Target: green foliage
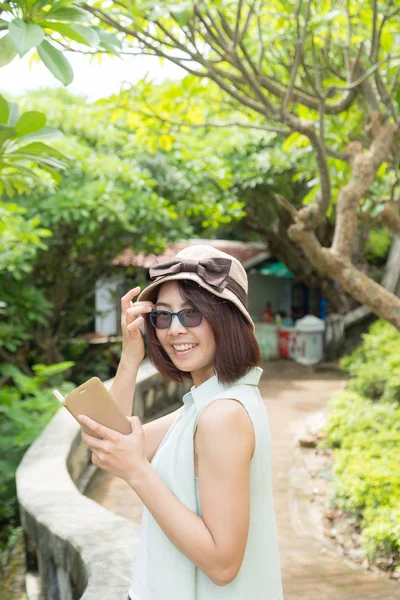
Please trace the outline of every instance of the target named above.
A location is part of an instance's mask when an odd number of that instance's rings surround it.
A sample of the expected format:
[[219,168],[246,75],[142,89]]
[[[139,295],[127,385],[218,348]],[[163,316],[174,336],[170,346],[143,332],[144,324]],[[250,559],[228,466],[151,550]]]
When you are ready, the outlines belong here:
[[0,314],[0,349],[13,354],[27,345],[34,335],[34,328],[39,324],[44,325],[50,313],[51,304],[30,279],[34,263],[39,251],[48,249],[45,241],[51,234],[50,230],[40,227],[40,222],[37,217],[29,218],[26,214],[26,210],[14,204],[8,203],[0,203],[0,299],[1,303]]
[[11,274],[15,279],[19,280],[26,276],[32,269],[32,261],[35,257],[39,249],[47,249],[44,239],[48,238],[51,234],[50,230],[40,227],[38,218],[26,218],[26,210],[16,204],[8,203],[0,203],[0,273],[6,271]]
[[386,261],[392,242],[392,236],[388,230],[381,228],[377,228],[371,230],[367,241],[365,245],[365,257],[369,263],[376,265],[382,265]]
[[385,321],[376,321],[371,327],[368,333],[363,335],[363,344],[356,349],[353,354],[342,359],[341,366],[350,372],[354,377],[349,383],[349,389],[375,400],[400,402],[400,335],[397,329]]
[[[59,407],[51,392],[52,387],[58,385],[63,394],[69,393],[74,386],[67,382],[62,382],[61,374],[72,367],[73,363],[69,362],[50,366],[35,365],[36,375],[32,376],[26,375],[13,365],[4,363],[0,365],[0,377],[3,384],[0,388],[0,495],[2,499],[0,507],[0,532],[5,524],[15,524],[17,520],[17,504],[15,482],[15,473],[19,463],[27,449],[40,434]],[[0,546],[3,544],[2,533],[0,533]]]
[[[380,36],[372,36],[374,18],[373,7],[368,0],[352,1],[339,4],[333,0],[315,1],[301,5],[297,12],[296,2],[277,0],[248,5],[230,1],[215,0],[194,5],[191,1],[178,4],[153,0],[133,6],[102,1],[95,5],[104,11],[95,13],[106,26],[112,14],[114,30],[126,33],[125,43],[133,40],[134,48],[167,58],[193,74],[178,84],[160,86],[156,91],[148,79],[121,95],[114,115],[121,115],[130,97],[129,121],[147,145],[170,150],[174,145],[178,130],[188,131],[188,124],[198,128],[204,122],[206,131],[215,124],[240,122],[246,127],[257,127],[251,132],[256,138],[259,129],[271,125],[289,125],[281,105],[295,73],[294,90],[287,108],[288,113],[314,126],[328,148],[327,159],[333,198],[327,210],[327,218],[333,214],[339,191],[348,180],[351,170],[347,161],[340,157],[330,158],[356,140],[369,145],[365,128],[371,108],[370,102],[362,90],[347,101],[346,83],[356,78],[355,65],[367,71],[375,61],[380,81],[374,82],[375,72],[367,81],[373,88],[377,103],[384,112],[389,108],[389,95],[398,100],[399,94],[395,96],[400,45],[396,12],[390,0],[379,3],[375,24]],[[308,178],[309,188],[304,195],[304,204],[314,201],[320,189],[320,175],[317,171],[316,156],[309,138],[292,124],[287,130],[290,136],[279,141],[287,159],[291,163],[291,153],[300,151],[307,158],[314,174]],[[362,210],[375,216],[382,208],[398,178],[393,162],[382,164],[373,185],[362,202]],[[294,69],[295,53],[303,27],[306,33],[299,63]],[[327,107],[338,107],[337,111],[320,109],[321,98]],[[390,113],[396,117],[395,101]],[[303,167],[301,163],[296,174],[300,177]],[[386,101],[382,93],[383,89],[388,89]],[[236,131],[234,127],[226,130],[230,134]]]
[[59,172],[64,170],[69,162],[66,155],[40,140],[51,136],[55,137],[60,134],[59,130],[46,126],[46,117],[41,111],[28,111],[19,116],[17,104],[7,102],[5,98],[0,95],[0,198],[3,192],[9,197],[13,196],[15,192],[22,193],[31,189],[34,182],[41,181],[45,176],[49,184],[60,181]]
[[377,321],[372,325],[361,346],[351,355],[343,359],[341,365],[353,375],[346,390],[337,394],[330,404],[330,409],[326,430],[328,434],[325,443],[334,448],[334,476],[332,487],[336,504],[359,522],[362,526],[361,544],[372,560],[381,555],[391,555],[397,562],[400,557],[400,466],[398,458],[398,450],[400,446],[400,334],[395,328],[383,321]]
[[[184,208],[180,210],[162,195],[149,169],[138,160],[143,154],[130,133],[110,124],[106,127],[100,118],[96,106],[92,107],[80,98],[73,97],[61,90],[32,95],[27,111],[28,116],[44,106],[51,124],[64,129],[64,135],[56,140],[57,151],[75,158],[59,189],[39,187],[30,193],[15,197],[16,204],[8,208],[10,215],[4,242],[9,253],[5,257],[4,272],[0,274],[0,290],[2,302],[6,302],[7,320],[1,323],[3,347],[10,352],[19,352],[23,360],[61,360],[64,349],[68,354],[69,340],[92,327],[94,316],[94,290],[97,280],[118,271],[113,261],[127,247],[134,248],[137,253],[162,251],[167,241],[189,237],[191,230]],[[30,126],[27,118],[25,126]],[[23,286],[19,282],[24,277]]]
[[400,544],[400,512],[399,505],[400,497],[398,497],[398,505],[371,507],[366,508],[364,522],[365,524],[362,535],[363,545],[368,555],[372,556],[376,555],[378,549],[384,555],[390,555],[398,557]]
[[[157,192],[173,201],[179,211],[185,212],[198,230],[204,229],[204,235],[214,236],[214,228],[231,224],[245,216],[247,201],[253,201],[254,193],[260,191],[267,209],[274,192],[285,194],[291,201],[300,191],[304,194],[305,183],[315,176],[309,152],[306,156],[303,149],[291,148],[289,155],[283,150],[282,143],[286,139],[273,132],[250,128],[256,121],[237,107],[225,106],[222,100],[221,92],[215,84],[200,82],[198,78],[189,75],[178,82],[169,81],[155,86],[146,79],[140,81],[131,89],[96,103],[102,119],[115,123],[118,128],[132,132],[136,143],[144,149],[139,156],[140,162],[149,169],[157,184]],[[247,124],[249,128],[236,126],[224,127],[223,122],[236,122]],[[201,127],[202,123],[211,124]]]
[[48,69],[63,85],[67,85],[73,81],[73,71],[67,58],[57,46],[61,44],[63,48],[72,46],[72,49],[79,49],[81,45],[90,47],[94,53],[100,51],[117,55],[122,44],[116,35],[88,23],[90,15],[87,11],[73,5],[70,0],[61,0],[45,2],[41,1],[9,0],[9,3],[0,5],[0,12],[7,11],[7,21],[3,20],[8,32],[0,41],[0,67],[5,65],[12,61],[17,54],[21,57],[33,49],[37,49],[37,54]]

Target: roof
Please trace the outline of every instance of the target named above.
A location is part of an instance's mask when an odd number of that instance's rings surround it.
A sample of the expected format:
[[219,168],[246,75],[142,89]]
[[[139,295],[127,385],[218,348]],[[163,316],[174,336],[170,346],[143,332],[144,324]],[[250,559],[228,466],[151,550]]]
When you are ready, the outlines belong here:
[[192,239],[168,245],[166,249],[161,255],[151,254],[146,255],[142,254],[135,254],[132,249],[127,249],[119,256],[113,260],[113,265],[128,266],[134,266],[148,269],[156,259],[165,259],[174,257],[182,249],[190,245],[203,244],[212,246],[230,255],[239,260],[245,269],[248,269],[267,259],[270,255],[263,243],[244,242],[225,240]]
[[284,278],[295,278],[294,274],[288,269],[286,265],[279,261],[277,261],[266,265],[262,266],[258,268],[258,272],[263,275],[267,275],[272,276]]

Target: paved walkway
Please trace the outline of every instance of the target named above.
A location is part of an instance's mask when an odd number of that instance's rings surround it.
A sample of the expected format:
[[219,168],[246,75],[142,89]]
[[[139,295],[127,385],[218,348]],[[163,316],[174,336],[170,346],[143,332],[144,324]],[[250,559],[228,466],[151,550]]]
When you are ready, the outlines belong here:
[[[349,562],[345,562],[341,556],[326,550],[326,546],[313,536],[297,511],[299,505],[293,504],[293,495],[289,483],[289,471],[292,464],[295,434],[310,414],[322,408],[332,393],[340,387],[341,381],[337,372],[319,370],[315,372],[311,367],[302,367],[290,361],[281,360],[263,364],[264,371],[260,387],[269,414],[273,453],[273,471],[275,503],[279,537],[284,592],[285,600],[400,600],[400,585],[365,571]],[[142,509],[141,501],[133,491],[121,480],[99,471],[86,494],[111,510],[129,519],[140,521]]]

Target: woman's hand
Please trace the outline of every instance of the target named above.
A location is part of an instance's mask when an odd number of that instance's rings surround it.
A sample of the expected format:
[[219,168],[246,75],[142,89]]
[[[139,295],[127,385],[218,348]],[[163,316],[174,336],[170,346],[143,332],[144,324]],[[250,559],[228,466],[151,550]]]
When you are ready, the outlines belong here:
[[82,424],[101,437],[102,439],[92,436],[82,430],[82,441],[92,450],[92,462],[94,466],[101,468],[126,481],[133,487],[135,482],[140,478],[145,469],[150,464],[146,457],[145,450],[145,440],[143,427],[138,417],[129,418],[132,430],[131,434],[125,435],[101,425],[88,417],[83,415],[79,415],[78,420]]
[[143,314],[147,314],[156,307],[151,301],[136,302],[132,303],[133,298],[138,295],[140,291],[140,286],[132,289],[125,295],[121,299],[121,319],[122,341],[122,353],[129,358],[129,361],[134,361],[139,363],[143,360],[145,353],[143,338],[142,334],[140,330],[140,325],[144,322]]

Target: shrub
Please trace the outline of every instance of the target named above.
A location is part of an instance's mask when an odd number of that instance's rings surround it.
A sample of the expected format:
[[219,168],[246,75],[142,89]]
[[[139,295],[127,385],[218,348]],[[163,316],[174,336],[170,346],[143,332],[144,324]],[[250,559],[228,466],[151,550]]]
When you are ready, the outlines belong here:
[[350,372],[355,377],[350,382],[348,388],[364,396],[377,400],[400,402],[400,334],[398,330],[387,322],[378,320],[370,328],[369,332],[363,335],[363,344],[350,355],[342,359],[340,366]]
[[0,495],[1,499],[0,508],[0,548],[4,545],[10,533],[18,522],[17,503],[15,480],[15,473],[19,463],[28,448],[40,434],[55,413],[59,409],[59,405],[52,394],[50,385],[59,385],[59,389],[64,393],[68,393],[75,385],[68,383],[61,383],[60,374],[70,367],[75,363],[61,363],[49,366],[37,365],[33,367],[35,375],[31,376],[26,375],[13,365],[7,363],[0,365],[0,376],[4,385],[0,389]]
[[333,479],[330,492],[336,505],[347,513],[362,526],[361,545],[371,559],[388,555],[396,561],[400,561],[400,462],[397,457],[400,445],[400,333],[387,322],[377,321],[372,325],[361,346],[353,354],[341,360],[341,365],[353,375],[346,390],[336,394],[329,404],[330,410],[326,427],[327,437],[323,443],[334,448],[334,460]]

